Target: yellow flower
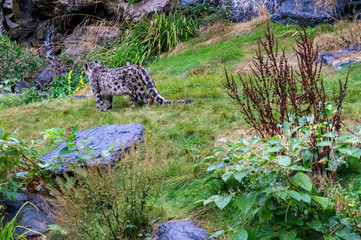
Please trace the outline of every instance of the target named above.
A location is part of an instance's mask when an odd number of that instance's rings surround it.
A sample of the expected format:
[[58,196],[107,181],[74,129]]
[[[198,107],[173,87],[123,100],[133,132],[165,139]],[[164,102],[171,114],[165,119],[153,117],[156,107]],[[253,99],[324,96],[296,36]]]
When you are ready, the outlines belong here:
[[68,78],[68,86],[69,96],[71,93],[71,84],[70,86],[71,82],[71,76],[73,71],[72,69],[69,73]]

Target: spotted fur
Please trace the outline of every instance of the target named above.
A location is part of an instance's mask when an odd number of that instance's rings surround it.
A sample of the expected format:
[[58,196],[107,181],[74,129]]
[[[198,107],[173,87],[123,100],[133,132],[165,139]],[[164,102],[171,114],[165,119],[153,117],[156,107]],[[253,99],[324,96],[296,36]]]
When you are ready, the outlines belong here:
[[[84,72],[89,77],[92,93],[95,99],[97,109],[100,111],[106,111],[112,108],[112,104],[113,96],[117,96],[127,94],[130,96],[130,105],[134,107],[137,103],[137,99],[149,105],[153,104],[155,102],[160,105],[173,103],[172,101],[168,100],[161,96],[156,88],[153,80],[147,70],[140,66],[127,63],[124,67],[112,69],[107,68],[99,64],[98,61],[92,61],[84,64]],[[188,104],[193,103],[193,100],[189,99],[177,100],[178,103]]]

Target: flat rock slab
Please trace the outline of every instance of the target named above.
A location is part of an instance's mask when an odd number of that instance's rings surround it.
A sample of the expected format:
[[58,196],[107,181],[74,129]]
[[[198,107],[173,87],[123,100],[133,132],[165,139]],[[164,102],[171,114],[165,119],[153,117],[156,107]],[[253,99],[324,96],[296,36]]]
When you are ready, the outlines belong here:
[[161,224],[156,231],[152,239],[153,240],[207,240],[207,230],[199,227],[200,226],[195,225],[194,221],[172,221]]
[[[91,152],[94,156],[93,158],[87,161],[87,165],[109,164],[119,159],[120,159],[121,153],[128,150],[138,142],[142,142],[142,136],[144,129],[143,125],[134,123],[130,123],[125,125],[104,125],[78,132],[75,141],[78,148],[84,147],[83,142],[87,148],[92,148]],[[57,158],[59,151],[68,145],[66,143],[62,143],[57,146],[57,148],[41,157],[42,160],[51,163],[55,163],[59,161],[62,161],[66,163],[76,163],[76,157],[80,152],[75,152],[61,156],[61,159]],[[101,152],[109,149],[109,147],[113,142],[118,149],[119,150],[112,151],[109,156],[106,157],[102,156]],[[64,171],[68,171],[70,168],[65,164],[59,170],[58,174],[62,174]],[[85,142],[90,138],[89,142]]]
[[[21,212],[17,215],[17,223],[21,222],[20,225],[32,230],[43,233],[47,230],[49,224],[54,224],[55,215],[54,214],[54,208],[51,202],[47,200],[40,196],[40,194],[36,193],[18,192],[18,199],[15,203],[9,200],[4,201],[0,201],[0,204],[4,206],[4,210],[5,214],[4,223],[5,224],[13,219],[20,209],[26,202],[30,202],[36,206],[36,208],[32,205],[28,203],[23,207]],[[20,234],[28,230],[21,228],[17,228],[16,233]],[[39,234],[32,232],[30,232],[25,235],[28,236],[35,236]]]
[[319,56],[320,62],[321,60],[324,65],[331,65],[335,67],[337,69],[343,69],[341,68],[346,67],[351,63],[361,63],[361,44],[355,44],[355,45],[347,47],[342,48],[340,51],[329,51],[320,53]]

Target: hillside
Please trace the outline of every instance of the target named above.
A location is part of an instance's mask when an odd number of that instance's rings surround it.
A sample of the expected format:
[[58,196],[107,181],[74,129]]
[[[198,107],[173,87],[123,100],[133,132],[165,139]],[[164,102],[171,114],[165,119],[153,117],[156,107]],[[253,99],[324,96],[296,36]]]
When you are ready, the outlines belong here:
[[[229,206],[222,211],[213,204],[205,206],[197,201],[208,198],[222,189],[222,183],[203,183],[212,174],[203,167],[195,167],[196,164],[204,162],[204,158],[213,154],[213,149],[226,146],[216,139],[227,139],[227,141],[237,141],[242,137],[251,136],[256,133],[244,120],[236,102],[230,98],[222,84],[225,80],[224,67],[234,76],[238,71],[243,75],[250,70],[251,62],[257,48],[257,39],[262,38],[267,25],[267,20],[255,20],[247,23],[219,23],[209,27],[198,36],[181,43],[168,55],[164,54],[160,59],[145,66],[149,71],[159,91],[165,98],[173,100],[189,98],[194,100],[194,104],[186,105],[177,104],[160,106],[140,104],[135,108],[130,108],[128,96],[115,97],[112,110],[105,112],[96,111],[94,98],[82,99],[70,98],[56,99],[52,98],[23,106],[0,109],[0,121],[3,126],[9,126],[8,131],[16,131],[14,137],[28,141],[41,139],[43,130],[54,128],[64,128],[68,135],[75,126],[79,124],[79,131],[102,125],[137,123],[144,125],[144,140],[135,151],[139,161],[146,159],[145,164],[139,164],[138,173],[147,175],[150,179],[146,184],[151,185],[150,198],[155,213],[150,214],[152,224],[159,223],[174,219],[191,219],[210,232],[231,228],[238,216],[234,206]],[[357,126],[361,123],[361,64],[351,64],[348,86],[343,106],[342,118],[345,124]],[[285,49],[291,63],[296,65],[297,61],[291,49],[296,46],[297,26],[271,23],[269,27],[279,41],[279,46]],[[355,190],[361,187],[361,163],[353,162],[349,167],[338,172],[338,183],[348,191]],[[322,72],[327,93],[332,95],[334,88],[338,87],[338,79],[346,79],[347,69],[337,70],[332,66],[324,66]],[[326,25],[306,28],[306,32],[314,38],[333,33],[346,26],[350,28],[353,23],[341,23],[334,26]],[[45,139],[43,144],[37,146],[40,155],[47,153],[58,144]],[[66,222],[71,213],[61,210],[59,224],[70,233],[75,234]],[[91,95],[89,84],[76,95]],[[147,229],[142,233],[150,234],[152,230]]]

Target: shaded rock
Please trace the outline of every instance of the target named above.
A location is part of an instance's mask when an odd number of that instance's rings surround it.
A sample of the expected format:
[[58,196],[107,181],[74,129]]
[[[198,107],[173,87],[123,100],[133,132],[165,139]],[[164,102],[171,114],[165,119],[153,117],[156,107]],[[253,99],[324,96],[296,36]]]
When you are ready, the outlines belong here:
[[207,240],[207,230],[199,227],[200,226],[195,225],[194,221],[172,221],[161,224],[156,231],[152,239],[153,240]]
[[80,56],[85,52],[90,51],[100,46],[104,45],[108,41],[116,40],[120,35],[118,28],[112,26],[108,26],[100,25],[94,24],[96,25],[92,25],[80,26],[76,27],[73,33],[67,37],[64,41],[65,53],[74,56]]
[[21,80],[18,84],[17,82],[16,88],[15,86],[14,92],[19,93],[21,93],[23,89],[27,88],[31,88],[30,87],[26,82],[22,81]]
[[143,1],[140,1],[136,3],[129,6],[128,5],[127,3],[123,3],[124,13],[124,17],[129,20],[135,21],[139,21],[141,20],[145,17],[156,12],[161,13],[167,12],[175,8],[176,4],[177,6],[177,1],[173,0],[147,0]]
[[[94,128],[78,132],[75,142],[79,148],[85,145],[81,144],[86,142],[85,146],[93,149],[91,151],[94,157],[86,162],[90,165],[107,164],[113,163],[120,158],[121,153],[128,150],[138,142],[136,141],[142,141],[142,135],[145,128],[140,124],[130,123],[125,125],[104,125]],[[57,158],[59,151],[68,145],[65,143],[60,143],[56,149],[41,157],[43,161],[54,163],[60,161]],[[68,163],[76,163],[76,157],[79,153],[77,152],[72,153],[61,156],[61,161]],[[113,151],[108,157],[103,157],[101,153],[104,150],[108,150],[110,145],[116,141],[115,147],[119,150]],[[68,166],[64,165],[57,174],[70,170]],[[88,142],[85,141],[91,138]]]
[[326,1],[304,0],[301,1],[297,0],[286,0],[281,6],[281,7],[277,9],[272,17],[272,21],[282,24],[286,24],[295,23],[302,26],[314,26],[319,24],[328,23],[332,23],[336,20],[338,16],[335,8],[331,1]]
[[340,51],[333,51],[323,52],[319,54],[319,60],[325,65],[331,65],[335,67],[336,69],[340,69],[344,67],[349,65],[349,63],[360,63],[361,61],[361,44],[354,44],[356,45],[343,47]]
[[5,26],[4,25],[5,18],[4,15],[1,5],[1,0],[0,1],[0,34],[5,32],[6,30]]
[[[5,206],[5,212],[4,225],[7,222],[12,220],[19,210],[26,202],[30,202],[35,205],[38,209],[30,204],[25,205],[21,212],[17,218],[17,222],[22,221],[20,225],[39,232],[44,233],[48,227],[49,224],[54,224],[55,215],[54,214],[54,208],[51,202],[40,196],[41,195],[36,193],[18,192],[18,199],[15,203],[9,200],[4,201],[0,201],[1,205]],[[20,234],[26,231],[25,229],[21,228],[17,228],[16,233]],[[27,236],[34,236],[38,234],[32,232],[28,232]]]
[[38,90],[40,90],[47,86],[49,84],[53,81],[54,77],[56,77],[56,71],[54,65],[48,65],[39,75],[34,81],[34,83]]

